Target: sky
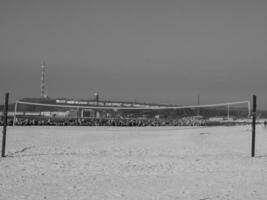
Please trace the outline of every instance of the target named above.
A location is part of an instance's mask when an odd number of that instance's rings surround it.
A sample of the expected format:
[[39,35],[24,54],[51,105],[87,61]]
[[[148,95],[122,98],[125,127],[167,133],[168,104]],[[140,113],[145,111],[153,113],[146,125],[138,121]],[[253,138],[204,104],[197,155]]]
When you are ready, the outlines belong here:
[[100,99],[133,101],[187,105],[196,104],[198,94],[202,104],[246,100],[250,100],[252,94],[256,94],[258,98],[258,104],[260,108],[267,109],[267,22],[267,1],[261,0],[194,0],[93,0],[76,1],[70,0],[0,0],[0,101],[4,103],[4,92],[10,92],[11,101],[26,97],[40,97],[41,62],[45,62],[47,66],[46,84],[49,98],[92,99],[95,91],[99,91]]

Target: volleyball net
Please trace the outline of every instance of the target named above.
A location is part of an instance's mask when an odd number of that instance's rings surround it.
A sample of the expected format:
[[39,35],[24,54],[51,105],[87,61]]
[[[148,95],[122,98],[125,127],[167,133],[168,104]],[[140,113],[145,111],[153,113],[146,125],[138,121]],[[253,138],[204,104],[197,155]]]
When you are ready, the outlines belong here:
[[72,125],[105,126],[176,126],[190,126],[215,125],[244,123],[248,122],[251,114],[250,101],[239,101],[213,104],[199,105],[172,106],[168,105],[142,105],[136,106],[132,104],[126,106],[122,104],[111,105],[105,104],[101,104],[97,102],[93,105],[74,105],[42,103],[22,101],[16,101],[12,120],[13,125]]

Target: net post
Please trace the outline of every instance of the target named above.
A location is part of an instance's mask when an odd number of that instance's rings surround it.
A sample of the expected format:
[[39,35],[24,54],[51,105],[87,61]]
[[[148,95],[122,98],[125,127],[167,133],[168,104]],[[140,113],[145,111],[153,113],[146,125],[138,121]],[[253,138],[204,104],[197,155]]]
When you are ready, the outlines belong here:
[[255,145],[256,129],[256,105],[257,107],[256,102],[256,95],[253,95],[253,106],[252,110],[253,108],[252,113],[252,137],[251,152],[251,157],[255,157]]
[[8,111],[8,107],[9,93],[6,93],[5,98],[4,116],[3,127],[3,131],[2,144],[2,148],[1,157],[5,157],[5,151],[6,141],[6,137],[7,121]]

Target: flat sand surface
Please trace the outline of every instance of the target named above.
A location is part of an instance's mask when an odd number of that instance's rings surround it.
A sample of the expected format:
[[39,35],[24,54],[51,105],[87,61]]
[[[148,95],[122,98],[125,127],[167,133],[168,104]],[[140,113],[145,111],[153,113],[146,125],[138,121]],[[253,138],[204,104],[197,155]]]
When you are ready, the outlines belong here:
[[8,127],[7,140],[6,158],[0,158],[0,200],[19,200],[26,199],[37,200],[44,199],[59,200],[70,199],[77,200],[82,199],[87,200],[100,199],[154,199],[209,200],[213,199],[228,200],[242,200],[267,199],[267,131],[261,126],[257,126],[256,147],[256,158],[250,158],[251,144],[251,126],[237,126],[235,127],[141,127],[135,128],[129,127]]

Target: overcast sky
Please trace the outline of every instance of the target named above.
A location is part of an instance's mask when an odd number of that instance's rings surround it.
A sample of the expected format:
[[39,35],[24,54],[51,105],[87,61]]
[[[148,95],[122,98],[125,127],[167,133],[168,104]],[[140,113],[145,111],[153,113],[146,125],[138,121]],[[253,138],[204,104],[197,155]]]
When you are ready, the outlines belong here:
[[99,90],[101,99],[122,100],[135,100],[145,102],[181,104],[197,104],[197,94],[200,94],[201,103],[214,103],[249,99],[253,93],[258,94],[259,107],[267,109],[267,1],[249,0],[194,1],[188,0],[130,0],[87,0],[82,1],[66,0],[16,0],[0,0],[0,97],[2,102],[6,91],[10,92],[12,101],[24,97],[40,97],[41,62],[45,61],[47,65],[47,83],[48,95],[53,98],[62,97],[80,99],[86,99],[93,98],[94,91]]

